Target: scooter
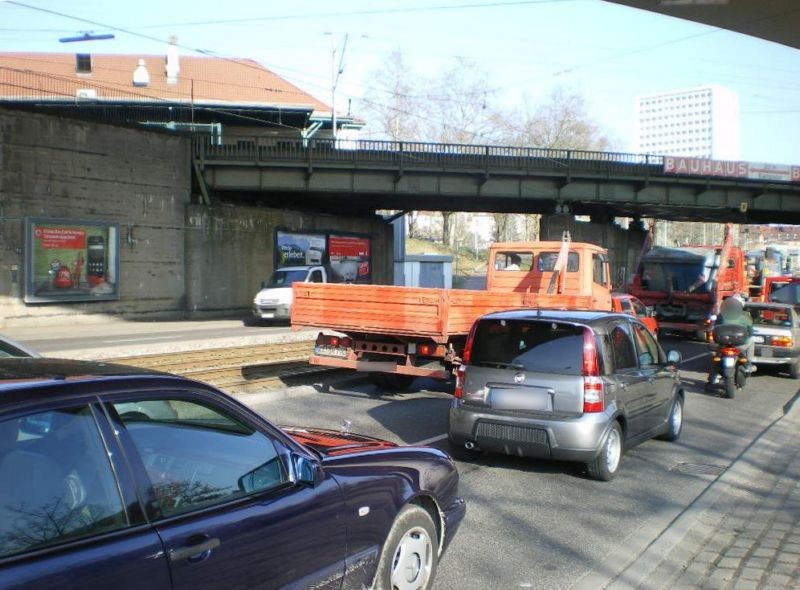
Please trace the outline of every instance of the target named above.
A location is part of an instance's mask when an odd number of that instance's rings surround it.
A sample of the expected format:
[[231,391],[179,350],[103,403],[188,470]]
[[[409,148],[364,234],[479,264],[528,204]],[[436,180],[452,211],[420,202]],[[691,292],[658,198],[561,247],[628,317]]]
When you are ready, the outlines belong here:
[[724,396],[730,399],[734,398],[737,390],[745,387],[750,370],[744,346],[750,336],[747,327],[731,324],[714,327],[713,334],[714,341],[719,344],[719,348],[712,355],[712,362],[711,379],[715,381],[715,375],[720,375],[724,388]]

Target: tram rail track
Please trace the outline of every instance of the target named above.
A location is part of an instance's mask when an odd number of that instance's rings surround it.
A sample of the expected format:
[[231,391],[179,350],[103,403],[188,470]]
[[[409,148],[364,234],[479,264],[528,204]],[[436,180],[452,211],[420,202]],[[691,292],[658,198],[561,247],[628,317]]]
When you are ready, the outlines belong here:
[[312,352],[313,342],[308,341],[262,344],[134,356],[114,359],[112,362],[170,373],[209,383],[230,393],[243,393],[266,389],[278,388],[301,378],[341,372],[308,364],[308,358]]

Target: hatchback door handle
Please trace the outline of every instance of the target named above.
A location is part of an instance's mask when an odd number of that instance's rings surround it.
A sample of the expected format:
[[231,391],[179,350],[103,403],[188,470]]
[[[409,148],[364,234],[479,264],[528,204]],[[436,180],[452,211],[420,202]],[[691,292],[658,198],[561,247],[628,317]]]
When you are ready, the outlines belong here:
[[208,552],[217,547],[220,546],[221,542],[219,538],[207,538],[206,540],[200,543],[189,545],[176,549],[170,549],[169,556],[171,561],[176,561],[193,558],[200,558],[204,553]]

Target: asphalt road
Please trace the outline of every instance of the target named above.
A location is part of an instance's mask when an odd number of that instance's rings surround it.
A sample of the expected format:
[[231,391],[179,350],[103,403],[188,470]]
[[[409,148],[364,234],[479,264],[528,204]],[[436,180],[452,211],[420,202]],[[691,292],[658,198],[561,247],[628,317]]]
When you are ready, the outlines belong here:
[[[733,401],[703,392],[707,359],[704,344],[666,340],[664,347],[681,349],[685,360],[681,367],[686,391],[684,432],[678,442],[649,441],[626,452],[618,476],[608,484],[589,480],[582,465],[485,455],[471,463],[459,462],[461,495],[467,500],[468,514],[439,568],[436,589],[536,588],[597,587],[597,580],[611,575],[641,551],[713,481],[781,413],[783,406],[796,395],[798,384],[787,376],[762,372],[753,375],[746,388]],[[338,428],[345,419],[354,431],[409,444],[429,444],[447,449],[445,437],[448,405],[451,399],[448,386],[418,379],[415,393],[395,394],[380,393],[364,381],[354,380],[329,389],[321,386],[292,388],[281,392],[251,395],[242,399],[278,424],[304,425]]]

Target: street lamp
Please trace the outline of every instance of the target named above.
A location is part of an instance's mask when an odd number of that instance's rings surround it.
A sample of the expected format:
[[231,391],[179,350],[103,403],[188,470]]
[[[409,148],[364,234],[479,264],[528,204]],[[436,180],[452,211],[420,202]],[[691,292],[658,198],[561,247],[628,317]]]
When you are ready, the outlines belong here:
[[77,42],[87,41],[102,40],[113,39],[116,37],[112,34],[95,34],[91,31],[83,32],[83,34],[78,36],[65,37],[59,38],[60,43]]
[[339,79],[344,70],[344,65],[343,61],[349,34],[345,34],[342,43],[341,50],[337,67],[336,59],[337,47],[333,37],[333,33],[324,33],[331,36],[331,101],[332,135],[335,143],[337,136],[337,128],[335,104],[335,95]]

